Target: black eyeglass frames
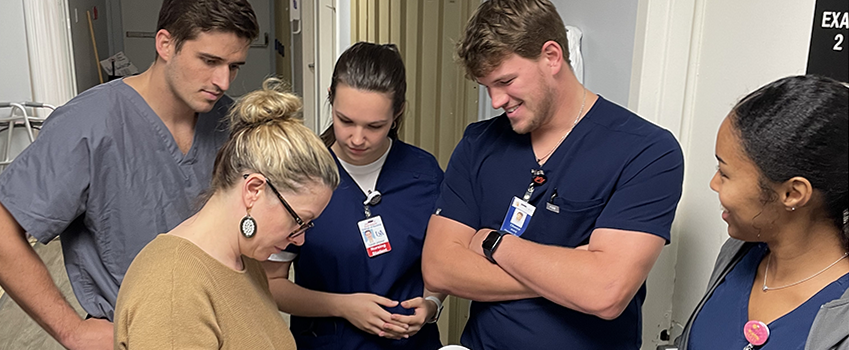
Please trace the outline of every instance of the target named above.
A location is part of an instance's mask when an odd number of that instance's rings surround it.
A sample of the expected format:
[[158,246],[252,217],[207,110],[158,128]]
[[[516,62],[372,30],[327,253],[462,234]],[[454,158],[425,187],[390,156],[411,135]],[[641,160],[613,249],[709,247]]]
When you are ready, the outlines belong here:
[[[299,236],[304,234],[308,229],[314,226],[314,222],[304,222],[296,212],[292,208],[283,197],[277,189],[273,186],[269,180],[265,176],[265,181],[268,186],[281,202],[285,208],[291,216],[299,226],[295,231],[291,232],[288,236],[290,238],[295,238]],[[243,174],[243,176],[246,180],[249,176],[249,174]]]

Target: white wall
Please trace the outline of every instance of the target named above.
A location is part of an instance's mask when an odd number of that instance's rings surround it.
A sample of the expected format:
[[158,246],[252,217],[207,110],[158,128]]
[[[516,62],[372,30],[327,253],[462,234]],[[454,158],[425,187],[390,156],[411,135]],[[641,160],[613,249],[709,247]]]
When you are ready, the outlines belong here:
[[552,0],[565,24],[575,26],[583,30],[582,50],[584,61],[584,85],[589,89],[622,106],[628,106],[630,84],[638,3],[638,0]]
[[[81,93],[89,88],[99,84],[98,70],[100,70],[99,63],[96,62],[91,35],[89,28],[86,11],[91,11],[97,6],[98,15],[97,19],[92,18],[92,25],[97,46],[98,58],[102,60],[108,57],[109,48],[107,14],[106,0],[68,0],[73,53],[77,84],[77,92]],[[105,71],[101,71],[105,82],[108,78]]]
[[142,72],[146,70],[153,62],[156,55],[155,50],[155,42],[154,38],[127,37],[125,33],[129,31],[138,32],[155,33],[157,28],[158,17],[163,0],[150,0],[146,1],[130,0],[117,1],[120,5],[121,26],[120,29],[123,51],[129,60]]
[[[28,53],[25,29],[23,5],[22,0],[3,1],[3,8],[0,12],[0,23],[4,24],[4,30],[0,31],[0,45],[3,49],[3,58],[0,67],[0,75],[3,81],[0,85],[0,102],[21,101],[27,101],[32,100],[32,91],[29,70]],[[0,113],[6,113],[9,109],[3,109]]]

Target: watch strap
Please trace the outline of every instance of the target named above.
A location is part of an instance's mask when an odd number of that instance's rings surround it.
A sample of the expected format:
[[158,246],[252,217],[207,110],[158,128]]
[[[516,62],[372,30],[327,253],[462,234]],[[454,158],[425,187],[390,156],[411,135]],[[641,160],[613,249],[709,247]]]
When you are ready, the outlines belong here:
[[439,319],[444,307],[444,306],[442,302],[438,297],[432,295],[430,296],[425,297],[425,301],[431,301],[435,303],[437,307],[437,310],[434,316],[430,319],[425,322],[430,323],[436,323]]

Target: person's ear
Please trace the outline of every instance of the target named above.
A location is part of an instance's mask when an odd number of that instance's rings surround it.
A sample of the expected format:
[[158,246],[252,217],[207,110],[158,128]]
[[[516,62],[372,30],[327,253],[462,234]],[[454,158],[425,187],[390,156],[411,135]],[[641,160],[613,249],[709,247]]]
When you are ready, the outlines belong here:
[[176,54],[176,49],[174,41],[172,36],[170,32],[165,29],[160,29],[155,36],[155,48],[159,57],[160,57],[166,62],[170,61],[172,57]]
[[560,72],[564,63],[563,50],[557,42],[553,41],[548,41],[543,44],[541,49],[541,53],[540,58],[543,61],[550,71],[551,75],[555,75]]
[[408,103],[405,100],[402,105],[399,111],[393,118],[393,122],[395,122],[405,111]]
[[242,187],[242,197],[244,204],[246,208],[252,208],[259,199],[261,194],[264,189],[266,185],[264,177],[258,174],[254,173],[249,175],[245,180],[245,182]]
[[794,211],[798,208],[807,205],[810,201],[813,194],[813,188],[810,182],[806,178],[797,176],[786,181],[779,186],[780,199],[785,208],[789,211]]

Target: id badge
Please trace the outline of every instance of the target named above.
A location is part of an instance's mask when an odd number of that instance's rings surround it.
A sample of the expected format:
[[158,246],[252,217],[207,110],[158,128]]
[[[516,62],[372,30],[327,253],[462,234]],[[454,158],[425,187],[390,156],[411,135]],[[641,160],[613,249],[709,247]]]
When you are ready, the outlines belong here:
[[391,251],[391,247],[389,242],[387,233],[380,216],[378,215],[358,222],[359,230],[367,252],[368,256],[372,257]]
[[534,206],[517,197],[513,197],[513,199],[501,226],[500,230],[510,233],[517,236],[521,236],[524,232],[529,224],[535,210]]

